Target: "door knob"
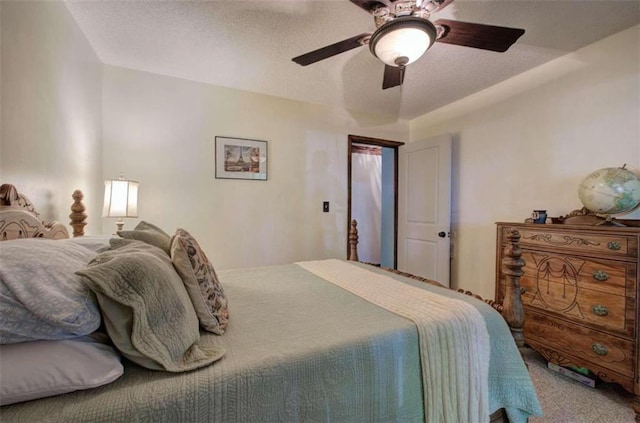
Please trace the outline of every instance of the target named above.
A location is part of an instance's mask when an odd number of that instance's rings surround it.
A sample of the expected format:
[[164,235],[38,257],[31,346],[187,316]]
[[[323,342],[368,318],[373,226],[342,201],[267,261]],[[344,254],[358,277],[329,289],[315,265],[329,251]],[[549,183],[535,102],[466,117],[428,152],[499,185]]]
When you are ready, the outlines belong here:
[[438,235],[440,238],[444,238],[446,237],[446,233],[444,231],[440,231],[438,234]]

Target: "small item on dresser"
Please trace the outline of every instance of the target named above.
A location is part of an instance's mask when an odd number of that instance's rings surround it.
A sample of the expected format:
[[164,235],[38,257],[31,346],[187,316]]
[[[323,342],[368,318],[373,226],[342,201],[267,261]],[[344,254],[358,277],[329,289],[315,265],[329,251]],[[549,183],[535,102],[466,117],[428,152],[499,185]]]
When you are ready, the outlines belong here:
[[540,224],[544,224],[546,223],[547,215],[547,211],[545,210],[534,210],[532,214],[533,223]]

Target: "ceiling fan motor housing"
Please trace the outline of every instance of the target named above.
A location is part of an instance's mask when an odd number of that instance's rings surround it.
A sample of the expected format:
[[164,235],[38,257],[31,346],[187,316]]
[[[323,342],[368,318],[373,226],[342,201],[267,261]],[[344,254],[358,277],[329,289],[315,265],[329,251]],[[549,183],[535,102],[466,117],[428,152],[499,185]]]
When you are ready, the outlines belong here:
[[392,66],[401,67],[408,65],[416,60],[429,49],[436,39],[437,33],[436,27],[428,19],[412,16],[402,16],[385,23],[374,32],[369,42],[369,47],[372,54],[388,65]]

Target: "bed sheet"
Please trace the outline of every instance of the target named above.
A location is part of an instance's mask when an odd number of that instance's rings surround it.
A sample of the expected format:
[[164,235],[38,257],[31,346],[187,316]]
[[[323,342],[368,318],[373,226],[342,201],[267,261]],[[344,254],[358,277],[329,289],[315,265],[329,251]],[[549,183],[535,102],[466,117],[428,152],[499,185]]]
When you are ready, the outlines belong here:
[[[183,422],[294,422],[298,421],[361,422],[420,422],[424,419],[417,332],[412,322],[380,308],[321,279],[294,264],[245,269],[225,270],[217,272],[229,300],[230,322],[227,332],[222,336],[203,333],[201,342],[223,346],[228,351],[224,358],[210,366],[190,372],[175,374],[147,370],[125,362],[125,373],[121,378],[106,386],[25,403],[1,407],[0,418],[3,422],[32,421],[55,422],[130,422],[134,421]],[[484,317],[491,335],[490,390],[490,411],[505,406],[512,422],[524,421],[528,413],[536,412],[537,400],[529,377],[502,318],[486,304],[468,297]],[[450,295],[455,293],[390,274],[395,279]]]

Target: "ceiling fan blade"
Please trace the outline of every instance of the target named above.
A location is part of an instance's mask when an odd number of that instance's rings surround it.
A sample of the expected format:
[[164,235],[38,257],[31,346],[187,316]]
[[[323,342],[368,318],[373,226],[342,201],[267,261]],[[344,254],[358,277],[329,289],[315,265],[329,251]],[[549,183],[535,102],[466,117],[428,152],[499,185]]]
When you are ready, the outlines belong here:
[[386,7],[390,10],[392,10],[392,6],[391,3],[397,0],[349,0],[354,4],[369,13],[372,13],[372,11],[380,7]]
[[440,19],[434,22],[438,30],[443,29],[442,34],[436,41],[443,43],[458,45],[499,52],[505,52],[512,45],[525,33],[524,29],[511,28],[443,19]]
[[292,60],[300,65],[305,66],[325,59],[333,56],[364,45],[365,41],[371,34],[369,33],[364,33],[350,38],[324,47],[307,53],[293,58]]
[[398,67],[387,65],[385,65],[384,75],[383,80],[383,89],[386,89],[402,85],[404,77],[406,66]]

